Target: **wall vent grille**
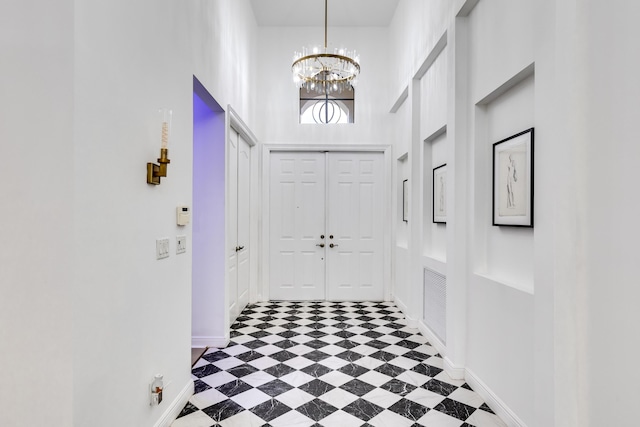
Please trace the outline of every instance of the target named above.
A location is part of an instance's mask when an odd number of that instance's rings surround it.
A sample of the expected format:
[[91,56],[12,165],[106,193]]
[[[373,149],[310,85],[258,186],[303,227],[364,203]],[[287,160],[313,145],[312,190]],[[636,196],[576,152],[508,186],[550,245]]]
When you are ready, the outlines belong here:
[[441,340],[443,344],[446,344],[446,299],[447,295],[446,282],[446,276],[428,268],[424,268],[424,275],[423,279],[424,293],[423,316],[424,321],[427,327]]

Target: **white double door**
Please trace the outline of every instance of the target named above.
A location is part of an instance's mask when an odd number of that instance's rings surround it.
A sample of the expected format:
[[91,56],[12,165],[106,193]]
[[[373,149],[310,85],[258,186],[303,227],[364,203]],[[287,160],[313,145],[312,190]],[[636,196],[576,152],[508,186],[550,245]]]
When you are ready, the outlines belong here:
[[250,167],[251,157],[250,152],[251,148],[248,142],[237,132],[232,127],[229,132],[228,147],[228,192],[229,207],[227,212],[229,216],[226,251],[228,258],[229,279],[228,302],[230,320],[232,324],[249,301],[250,266],[249,261],[250,248],[249,244],[250,234]]
[[383,259],[384,237],[384,194],[383,153],[375,152],[272,152],[270,162],[270,256],[269,273],[270,300],[285,300],[375,301],[384,299],[384,264]]

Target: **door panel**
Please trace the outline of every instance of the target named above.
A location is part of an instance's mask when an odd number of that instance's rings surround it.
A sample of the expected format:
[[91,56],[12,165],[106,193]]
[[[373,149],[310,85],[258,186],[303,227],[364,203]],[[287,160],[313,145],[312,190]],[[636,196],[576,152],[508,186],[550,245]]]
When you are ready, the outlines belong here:
[[238,247],[243,248],[238,251],[238,264],[237,297],[238,313],[249,303],[249,294],[250,272],[249,263],[250,247],[249,243],[250,235],[250,154],[251,147],[239,134],[238,139],[238,158],[237,162],[238,172],[238,184],[237,197],[238,201],[237,216],[238,220],[237,227],[237,239]]
[[325,168],[324,153],[304,153],[275,152],[271,154],[270,173],[270,296],[271,300],[320,300],[325,298],[324,249],[316,245],[322,242],[320,236],[324,234]]
[[[341,301],[383,300],[383,215],[384,189],[382,153],[289,153],[273,152],[271,156],[270,199],[270,298],[274,300],[314,300],[323,299]],[[317,247],[322,243],[326,244],[324,248]]]
[[238,134],[230,128],[228,140],[228,178],[229,180],[227,188],[229,205],[227,210],[228,218],[227,249],[228,258],[229,278],[228,301],[230,321],[232,323],[239,314],[240,310],[237,299],[238,291],[238,252],[235,250],[238,245],[238,238],[237,234],[238,224]]
[[328,241],[336,246],[327,250],[327,299],[339,301],[372,300],[383,300],[383,203],[384,197],[383,174],[383,153],[331,153],[328,157],[328,187],[327,232],[334,237]]

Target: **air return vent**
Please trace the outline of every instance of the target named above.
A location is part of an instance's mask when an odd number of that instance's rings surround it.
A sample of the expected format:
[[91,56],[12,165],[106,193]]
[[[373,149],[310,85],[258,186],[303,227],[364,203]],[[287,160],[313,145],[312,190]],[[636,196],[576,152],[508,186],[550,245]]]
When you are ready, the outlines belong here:
[[425,268],[423,280],[424,292],[423,317],[426,326],[446,345],[446,277],[443,275],[431,269]]

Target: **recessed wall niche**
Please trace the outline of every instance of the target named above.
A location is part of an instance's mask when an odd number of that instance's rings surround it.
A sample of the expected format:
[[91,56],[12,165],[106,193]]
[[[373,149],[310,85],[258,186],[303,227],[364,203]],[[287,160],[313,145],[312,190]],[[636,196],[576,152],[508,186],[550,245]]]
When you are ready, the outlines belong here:
[[[423,224],[423,255],[444,262],[446,261],[447,238],[446,233],[446,224],[442,223],[434,223],[433,211],[434,193],[433,170],[447,163],[447,136],[446,127],[443,127],[424,141],[423,154]],[[443,184],[443,197],[446,203],[446,180]],[[452,214],[447,211],[447,215]]]
[[432,138],[447,122],[448,105],[447,90],[447,83],[448,79],[447,70],[447,47],[444,47],[429,66],[424,74],[420,79],[420,134],[422,140]]
[[535,80],[532,66],[529,74],[519,75],[519,82],[512,82],[508,89],[498,89],[492,94],[483,99],[490,101],[477,103],[475,110],[475,135],[474,152],[475,156],[474,195],[474,222],[475,226],[474,265],[475,272],[498,282],[532,293],[534,286],[534,229],[528,228],[497,226],[492,226],[492,151],[494,143],[534,126],[534,98]]
[[[423,142],[422,153],[422,207],[421,211],[422,231],[422,252],[423,256],[442,262],[446,261],[447,246],[446,223],[434,223],[433,210],[433,170],[447,163],[447,138],[446,127],[448,110],[447,83],[447,39],[445,33],[420,69],[425,71],[420,78],[420,135]],[[443,189],[446,183],[442,181]]]

